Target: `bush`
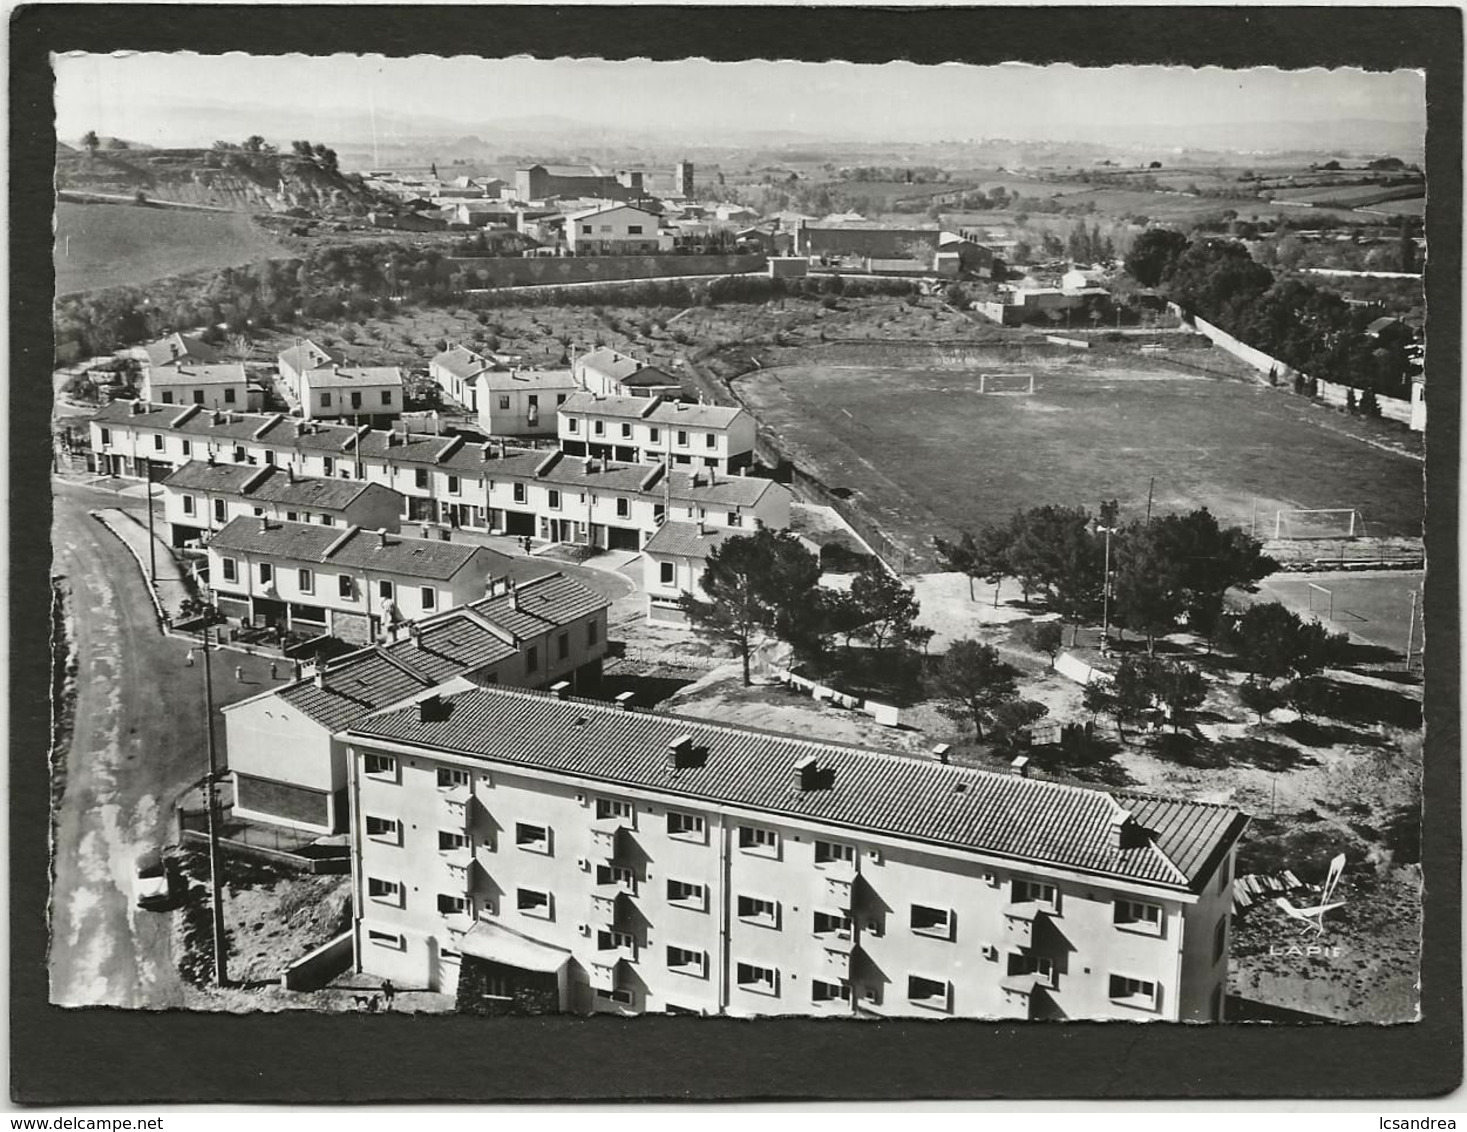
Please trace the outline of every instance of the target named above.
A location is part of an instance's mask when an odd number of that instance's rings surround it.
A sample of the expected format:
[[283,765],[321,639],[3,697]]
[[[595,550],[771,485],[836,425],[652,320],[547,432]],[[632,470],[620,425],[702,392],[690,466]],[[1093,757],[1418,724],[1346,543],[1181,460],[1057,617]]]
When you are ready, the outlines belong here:
[[823,309],[830,310],[835,310],[839,308],[839,302],[835,295],[831,294],[827,294],[820,299],[820,304]]

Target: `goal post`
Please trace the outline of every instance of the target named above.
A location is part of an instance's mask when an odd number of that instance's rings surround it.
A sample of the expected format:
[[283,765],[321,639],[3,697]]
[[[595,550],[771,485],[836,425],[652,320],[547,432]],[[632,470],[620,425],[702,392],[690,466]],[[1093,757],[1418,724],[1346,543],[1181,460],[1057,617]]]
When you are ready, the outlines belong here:
[[980,373],[980,394],[1033,394],[1035,390],[1034,373]]
[[1314,582],[1307,582],[1308,592],[1309,610],[1316,620],[1320,620],[1323,612],[1322,620],[1334,621],[1333,594],[1330,588]]
[[1355,508],[1316,508],[1312,509],[1277,509],[1275,517],[1274,540],[1338,539],[1356,538],[1364,535],[1365,529],[1360,511]]

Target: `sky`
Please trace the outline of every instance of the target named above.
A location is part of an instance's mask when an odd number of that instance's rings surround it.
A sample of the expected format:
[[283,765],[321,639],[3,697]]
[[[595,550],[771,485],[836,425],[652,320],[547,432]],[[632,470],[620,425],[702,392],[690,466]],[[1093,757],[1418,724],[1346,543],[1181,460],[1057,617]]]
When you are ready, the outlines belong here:
[[797,131],[829,140],[934,140],[980,138],[1101,140],[1108,128],[1172,130],[1182,145],[1187,128],[1212,123],[1328,122],[1356,118],[1425,124],[1425,80],[1422,73],[1165,67],[1000,66],[759,62],[554,60],[353,56],[205,56],[182,54],[68,55],[56,58],[58,135],[74,139],[88,130],[150,144],[208,144],[210,117],[255,108],[262,121],[300,123],[299,136],[317,136],[311,126],[347,128],[348,119],[368,110],[432,119],[469,133],[492,134],[494,120],[555,117],[611,127],[658,126],[671,131]]

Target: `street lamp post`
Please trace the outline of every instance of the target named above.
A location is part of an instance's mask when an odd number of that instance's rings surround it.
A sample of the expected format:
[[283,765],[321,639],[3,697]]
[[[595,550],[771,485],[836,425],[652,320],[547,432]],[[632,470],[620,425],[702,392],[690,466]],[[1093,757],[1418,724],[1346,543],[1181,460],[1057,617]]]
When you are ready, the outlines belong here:
[[1101,645],[1101,656],[1109,656],[1109,605],[1111,589],[1110,565],[1111,536],[1116,528],[1109,526],[1097,526],[1096,530],[1105,534],[1104,568],[1103,575],[1103,633]]

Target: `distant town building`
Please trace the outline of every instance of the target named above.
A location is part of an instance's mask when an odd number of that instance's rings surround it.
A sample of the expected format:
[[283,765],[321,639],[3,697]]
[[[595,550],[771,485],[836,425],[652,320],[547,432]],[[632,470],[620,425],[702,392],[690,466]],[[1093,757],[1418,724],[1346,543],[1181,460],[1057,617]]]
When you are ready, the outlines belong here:
[[690,161],[681,161],[676,164],[674,171],[674,193],[685,199],[692,199],[694,195],[694,163]]
[[633,206],[614,204],[571,213],[566,216],[566,239],[572,255],[638,255],[672,251],[672,235],[661,232],[661,216],[657,213]]

